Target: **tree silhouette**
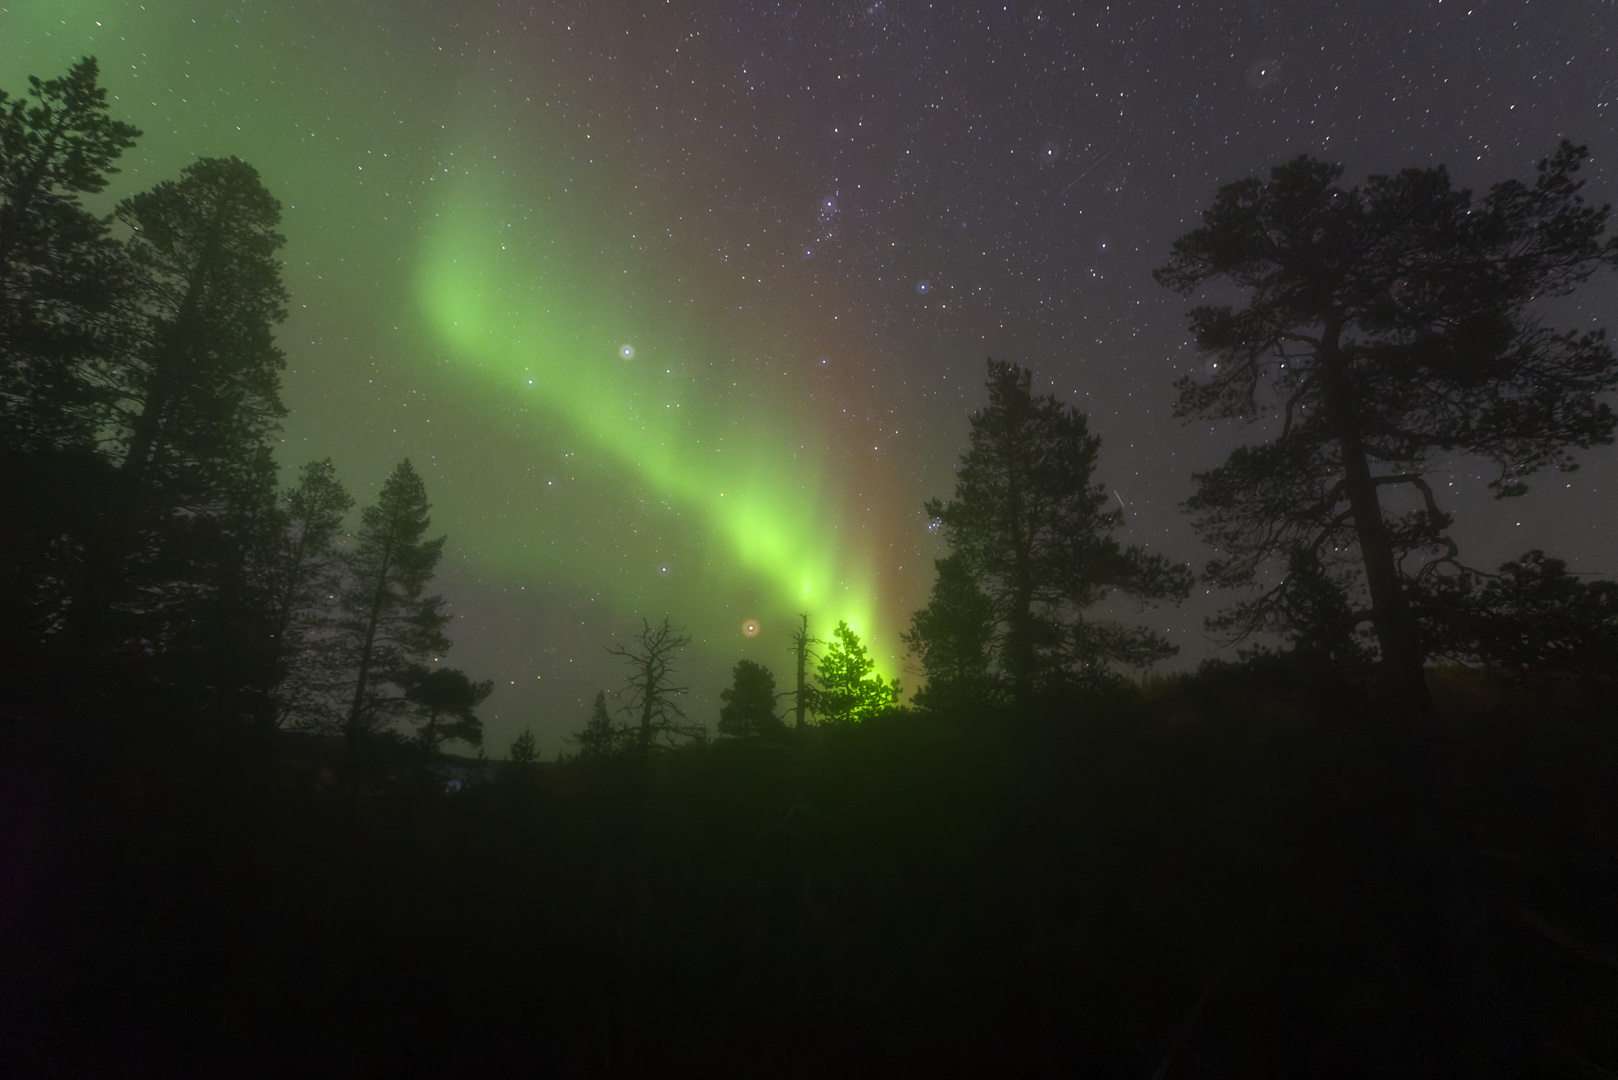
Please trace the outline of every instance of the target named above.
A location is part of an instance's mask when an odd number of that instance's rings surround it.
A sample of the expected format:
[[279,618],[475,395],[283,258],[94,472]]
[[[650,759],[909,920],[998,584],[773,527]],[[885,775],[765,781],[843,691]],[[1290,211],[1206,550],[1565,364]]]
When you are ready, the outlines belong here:
[[1565,562],[1535,549],[1487,574],[1472,571],[1435,578],[1431,588],[1416,593],[1416,609],[1435,652],[1453,659],[1481,663],[1492,670],[1515,676],[1548,672],[1566,672],[1609,685],[1618,673],[1618,583],[1608,580],[1584,581],[1567,571]]
[[524,731],[513,741],[510,747],[508,756],[512,762],[525,765],[535,763],[538,759],[537,745],[530,728],[525,727]]
[[677,700],[689,690],[675,682],[674,660],[677,653],[690,644],[691,638],[681,629],[673,626],[666,615],[664,620],[655,627],[643,619],[643,628],[628,645],[609,647],[608,653],[626,660],[630,669],[623,692],[626,701],[620,710],[629,716],[634,735],[636,752],[644,757],[660,740],[669,744],[701,737],[705,729],[688,721]]
[[926,682],[913,698],[918,707],[933,711],[967,710],[990,705],[1002,695],[1003,687],[993,668],[996,621],[995,605],[979,586],[959,557],[952,556],[935,561],[937,574],[927,606],[913,614],[911,627],[900,636],[920,662]]
[[813,688],[808,683],[807,676],[811,647],[815,642],[808,632],[809,618],[808,613],[800,613],[800,623],[791,636],[791,650],[795,664],[795,687],[792,692],[794,704],[794,730],[804,728]]
[[590,717],[584,729],[568,739],[579,747],[577,757],[582,761],[602,761],[627,755],[639,746],[638,733],[631,727],[614,721],[607,706],[605,691],[599,691],[595,700]]
[[846,621],[840,621],[816,666],[816,678],[819,685],[811,695],[812,708],[822,723],[850,723],[871,718],[893,707],[899,698],[900,688],[899,680],[884,681],[877,672],[858,634],[849,627]]
[[775,736],[784,733],[785,728],[776,712],[775,678],[768,668],[748,659],[741,659],[733,670],[733,685],[721,692],[722,707],[718,724],[718,732],[724,736],[739,738]]
[[[1191,575],[1184,567],[1135,547],[1125,549],[1109,534],[1121,525],[1122,511],[1108,511],[1105,486],[1091,481],[1101,440],[1089,433],[1086,417],[1052,397],[1031,395],[1031,373],[1017,365],[988,361],[989,404],[971,417],[971,448],[961,461],[954,498],[948,504],[934,500],[925,505],[950,545],[959,572],[973,580],[992,606],[995,628],[991,639],[997,667],[1018,702],[1026,701],[1035,691],[1063,681],[1089,682],[1109,678],[1113,662],[1142,668],[1178,650],[1151,631],[1084,619],[1083,612],[1113,589],[1125,590],[1142,602],[1188,595]],[[932,648],[931,638],[917,639],[912,624],[911,648]],[[944,629],[929,617],[922,625]]]
[[[285,365],[271,330],[286,315],[277,252],[280,204],[262,187],[253,168],[234,159],[200,159],[172,180],[120,203],[116,214],[132,233],[124,248],[132,278],[119,306],[126,333],[116,370],[107,378],[106,438],[123,484],[122,499],[88,543],[74,615],[85,649],[100,650],[126,643],[144,653],[169,654],[195,670],[239,668],[242,648],[258,654],[254,666],[273,665],[274,651],[259,628],[243,633],[246,622],[266,619],[250,560],[274,525],[274,464],[269,440],[285,410],[279,399],[279,371]],[[200,636],[187,633],[206,621],[211,626]]]
[[116,496],[84,545],[83,567],[71,612],[78,650],[88,657],[119,656],[148,670],[156,680],[144,697],[169,696],[175,707],[269,721],[275,709],[265,690],[274,679],[278,651],[271,633],[272,606],[253,558],[265,550],[264,535],[278,527],[273,505],[275,468],[269,440],[285,410],[279,399],[279,374],[284,362],[271,330],[286,315],[277,252],[280,205],[262,186],[254,169],[234,158],[198,160],[173,180],[121,202],[116,214],[131,232],[124,249],[129,276],[118,306],[121,335],[116,367],[106,372],[103,437],[121,481]]
[[[1436,574],[1459,553],[1446,531],[1451,521],[1424,478],[1434,455],[1460,452],[1488,457],[1500,470],[1490,486],[1500,498],[1523,493],[1523,478],[1543,467],[1575,468],[1570,450],[1612,441],[1614,415],[1597,397],[1618,384],[1618,367],[1600,332],[1555,332],[1542,326],[1531,303],[1569,292],[1603,262],[1618,258],[1616,242],[1602,240],[1608,209],[1584,207],[1575,175],[1587,152],[1566,142],[1540,164],[1534,186],[1506,180],[1480,200],[1452,187],[1445,169],[1411,169],[1346,190],[1336,184],[1343,169],[1304,157],[1219,190],[1200,227],[1179,239],[1156,280],[1186,296],[1219,278],[1245,291],[1244,303],[1197,306],[1190,314],[1196,342],[1212,359],[1204,373],[1179,381],[1179,416],[1270,422],[1271,439],[1237,449],[1223,465],[1197,476],[1197,492],[1187,503],[1200,534],[1220,553],[1207,569],[1213,582],[1251,593],[1224,621],[1237,634],[1296,626],[1295,587],[1333,581],[1344,595],[1332,601],[1349,625],[1372,624],[1380,652],[1378,677],[1390,697],[1425,710],[1424,643],[1405,589]],[[1403,488],[1420,508],[1389,513],[1384,492]],[[1300,580],[1282,572],[1289,564],[1320,569]]]
[[285,318],[286,293],[280,281],[280,203],[265,190],[252,166],[232,158],[199,160],[182,171],[180,181],[167,181],[118,205],[117,217],[132,231],[126,249],[139,279],[140,339],[125,381],[126,400],[120,409],[122,468],[132,476],[155,480],[184,499],[205,501],[249,497],[268,490],[274,476],[268,440],[285,411],[279,400],[279,375],[285,360],[272,338],[272,327]]
[[493,681],[474,682],[458,668],[412,668],[405,684],[405,698],[420,716],[416,743],[430,758],[437,754],[444,741],[457,739],[479,747],[482,742],[482,720],[475,715],[475,710],[493,691]]
[[343,727],[351,762],[362,736],[385,727],[407,704],[403,696],[385,691],[384,686],[406,687],[412,684],[415,672],[428,656],[446,651],[450,645],[442,630],[448,619],[440,596],[423,594],[434,573],[445,538],[424,539],[430,522],[425,486],[407,458],[388,475],[375,505],[364,508],[355,547],[348,559],[348,583],[341,596],[340,645],[354,680]]
[[280,528],[269,538],[274,547],[262,560],[274,606],[271,630],[277,654],[276,693],[279,715],[305,727],[332,727],[336,718],[331,713],[332,692],[343,677],[340,651],[330,648],[335,629],[333,601],[341,589],[343,565],[338,545],[344,516],[355,501],[342,485],[329,458],[302,466],[297,486],[286,493],[279,506]]
[[30,76],[28,92],[15,98],[0,90],[0,451],[91,448],[105,419],[105,401],[98,384],[115,343],[112,305],[127,282],[121,249],[109,236],[107,222],[84,209],[80,196],[102,192],[118,158],[142,133],[131,125],[110,118],[95,58],[84,58],[63,77],[44,81]]

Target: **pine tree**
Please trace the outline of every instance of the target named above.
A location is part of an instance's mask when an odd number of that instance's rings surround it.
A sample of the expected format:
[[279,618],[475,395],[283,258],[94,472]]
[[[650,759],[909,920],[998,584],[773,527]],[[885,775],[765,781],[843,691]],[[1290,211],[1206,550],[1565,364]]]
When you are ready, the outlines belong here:
[[273,682],[279,652],[271,631],[274,604],[253,561],[277,526],[271,437],[285,412],[278,395],[283,357],[273,341],[273,326],[286,316],[277,250],[280,204],[263,188],[253,168],[235,159],[199,159],[174,180],[119,203],[116,216],[131,230],[124,247],[131,282],[119,308],[126,339],[105,385],[113,404],[104,424],[124,496],[88,541],[74,614],[77,649],[92,658],[117,653],[147,669],[154,681],[142,694],[149,702],[170,696],[173,708],[272,722],[275,706],[264,690]]
[[1534,550],[1500,566],[1497,573],[1470,571],[1435,579],[1431,588],[1417,594],[1417,611],[1422,620],[1424,635],[1435,653],[1513,677],[1566,672],[1609,687],[1618,677],[1618,582],[1604,580],[1587,581],[1567,571],[1565,562]]
[[816,667],[817,686],[812,696],[813,708],[822,723],[852,723],[872,718],[894,707],[900,695],[900,685],[897,679],[886,681],[879,675],[858,634],[844,620],[839,622]]
[[525,727],[524,731],[512,742],[508,755],[510,760],[515,763],[525,765],[537,762],[538,758],[537,744],[530,728]]
[[[235,159],[199,159],[174,180],[119,203],[116,216],[132,231],[124,249],[132,278],[120,315],[128,333],[107,393],[114,399],[106,427],[125,496],[88,543],[75,614],[84,648],[99,650],[138,640],[140,651],[168,655],[195,670],[239,666],[242,647],[255,652],[254,667],[273,666],[274,648],[266,644],[261,627],[225,648],[245,624],[269,620],[249,562],[275,524],[272,437],[285,410],[279,398],[279,373],[285,362],[273,339],[273,326],[285,317],[278,251],[280,204],[262,187],[253,168]],[[199,639],[185,642],[188,630],[209,625]]]
[[271,632],[276,651],[275,691],[280,718],[303,728],[333,728],[338,720],[333,711],[333,692],[343,679],[340,651],[331,648],[335,631],[335,600],[342,586],[343,565],[339,548],[343,518],[353,503],[329,458],[302,466],[297,485],[284,495],[279,507],[279,527],[269,538],[274,547],[260,558],[274,606]]
[[584,729],[568,739],[579,747],[577,756],[580,761],[602,761],[625,756],[635,751],[639,744],[638,734],[634,729],[614,721],[608,709],[605,691],[599,691],[595,700],[590,718]]
[[[1052,397],[1031,395],[1031,373],[1017,365],[988,361],[989,404],[971,417],[971,447],[958,470],[955,496],[948,504],[935,500],[925,505],[946,539],[962,573],[972,579],[993,607],[995,666],[1017,702],[1025,702],[1038,690],[1066,681],[1107,681],[1114,663],[1142,668],[1173,654],[1177,649],[1149,630],[1084,619],[1083,612],[1113,590],[1125,591],[1141,602],[1189,595],[1190,575],[1184,567],[1136,547],[1125,549],[1110,534],[1122,524],[1121,510],[1108,511],[1105,486],[1091,482],[1101,439],[1090,434],[1086,417]],[[912,647],[931,647],[912,636]]]
[[113,306],[127,280],[120,248],[110,237],[107,222],[83,208],[81,196],[102,192],[118,158],[142,133],[131,125],[110,118],[95,58],[84,58],[63,77],[44,81],[30,77],[28,92],[16,98],[0,90],[0,452],[91,449],[105,417],[98,384],[115,343]]
[[130,475],[153,482],[190,505],[262,499],[274,480],[268,440],[286,411],[279,401],[279,375],[285,360],[273,341],[272,327],[284,319],[287,296],[280,279],[280,204],[264,189],[254,168],[237,159],[201,159],[183,170],[179,181],[165,182],[120,204],[116,215],[131,231],[127,253],[140,279],[141,340],[131,359],[121,417],[122,468]]
[[425,539],[431,521],[425,486],[407,458],[387,476],[376,504],[362,510],[361,526],[348,562],[347,584],[340,598],[340,643],[352,675],[351,690],[343,726],[351,760],[364,736],[387,727],[406,708],[406,698],[396,691],[409,687],[424,661],[450,648],[443,631],[448,619],[440,596],[423,594],[435,571],[446,538]]
[[775,678],[769,669],[751,660],[741,659],[733,670],[733,685],[721,692],[722,705],[718,726],[719,735],[736,738],[772,737],[784,733],[785,729],[776,712]]
[[[111,117],[94,58],[84,58],[63,77],[44,81],[30,77],[28,90],[16,98],[0,90],[0,520],[0,651],[31,672],[50,646],[61,644],[65,622],[82,596],[84,547],[129,500],[99,445],[107,420],[106,383],[114,368],[120,328],[117,303],[129,286],[127,262],[106,221],[85,209],[81,197],[103,191],[118,159],[141,132]],[[65,661],[82,678],[84,656]]]
[[405,682],[405,697],[416,713],[418,747],[429,757],[435,756],[446,740],[459,740],[475,746],[482,746],[482,721],[474,712],[493,691],[493,681],[474,682],[460,669],[442,667],[430,668],[416,667]]
[[[1461,453],[1491,458],[1499,472],[1490,485],[1498,498],[1521,495],[1525,478],[1542,468],[1574,469],[1571,450],[1612,442],[1615,416],[1600,396],[1618,386],[1618,362],[1600,332],[1556,332],[1542,325],[1535,303],[1569,293],[1603,263],[1618,260],[1618,239],[1602,240],[1609,209],[1583,206],[1577,172],[1587,153],[1565,141],[1556,154],[1540,162],[1536,183],[1499,182],[1481,200],[1453,187],[1444,169],[1410,169],[1345,190],[1337,184],[1342,168],[1303,157],[1272,169],[1268,181],[1252,178],[1221,187],[1199,228],[1181,237],[1157,280],[1187,296],[1217,279],[1243,290],[1243,303],[1197,307],[1191,313],[1192,331],[1210,363],[1203,374],[1180,380],[1178,411],[1183,417],[1271,421],[1271,439],[1237,449],[1223,465],[1196,476],[1197,492],[1187,503],[1199,532],[1220,554],[1207,568],[1211,581],[1250,593],[1226,621],[1236,634],[1292,627],[1297,587],[1337,581],[1344,594],[1332,603],[1353,626],[1373,626],[1379,650],[1378,678],[1388,699],[1420,714],[1429,707],[1422,667],[1427,649],[1407,593],[1460,564],[1447,513],[1425,478],[1434,456]],[[1401,490],[1419,509],[1391,513],[1384,502]],[[1300,579],[1283,574],[1289,564],[1321,569]]]
[[997,623],[994,606],[958,557],[952,556],[935,561],[937,574],[927,607],[914,613],[911,628],[900,635],[920,663],[926,682],[913,699],[919,708],[937,712],[968,710],[992,705],[1004,692],[993,666]]

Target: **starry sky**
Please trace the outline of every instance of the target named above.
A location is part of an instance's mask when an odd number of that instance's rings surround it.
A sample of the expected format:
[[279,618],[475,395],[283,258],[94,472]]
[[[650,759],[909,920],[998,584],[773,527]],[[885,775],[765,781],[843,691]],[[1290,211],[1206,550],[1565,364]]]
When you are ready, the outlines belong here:
[[[1618,4],[1613,0],[962,3],[516,2],[11,0],[0,5],[0,83],[13,93],[89,54],[99,58],[115,115],[144,129],[108,199],[151,186],[200,156],[242,156],[285,205],[287,319],[283,470],[328,455],[363,504],[405,455],[423,472],[447,546],[438,581],[456,616],[450,662],[498,686],[484,710],[491,755],[530,725],[548,757],[621,674],[604,648],[668,614],[694,637],[684,660],[688,713],[711,724],[731,665],[745,655],[788,677],[788,631],[800,610],[823,632],[843,618],[865,634],[883,670],[913,686],[897,635],[927,596],[936,549],[921,503],[949,495],[989,356],[1031,366],[1038,387],[1086,410],[1104,443],[1099,477],[1126,511],[1127,539],[1200,565],[1206,558],[1178,510],[1191,478],[1254,433],[1174,420],[1172,382],[1200,363],[1185,334],[1184,302],[1149,278],[1218,187],[1303,153],[1344,163],[1346,179],[1438,163],[1474,190],[1531,169],[1564,136],[1591,146],[1590,199],[1618,198]],[[1576,474],[1541,476],[1528,497],[1501,504],[1487,498],[1488,469],[1463,458],[1435,469],[1467,561],[1486,566],[1540,546],[1584,572],[1618,575],[1618,455],[1602,448]],[[1182,646],[1181,665],[1211,653],[1201,620],[1221,599],[1200,591],[1190,604],[1144,616]],[[1618,275],[1605,274],[1546,314],[1563,327],[1613,325]]]

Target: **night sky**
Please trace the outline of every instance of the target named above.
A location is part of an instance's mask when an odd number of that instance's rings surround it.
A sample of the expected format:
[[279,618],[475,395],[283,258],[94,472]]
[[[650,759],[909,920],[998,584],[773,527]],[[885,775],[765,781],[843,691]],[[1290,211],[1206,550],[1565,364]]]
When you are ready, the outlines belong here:
[[[1088,411],[1105,444],[1099,475],[1127,511],[1128,539],[1201,565],[1205,558],[1178,509],[1192,480],[1252,433],[1173,419],[1173,380],[1201,363],[1185,337],[1184,302],[1149,278],[1218,186],[1305,152],[1345,164],[1346,178],[1440,163],[1474,190],[1531,169],[1564,136],[1591,146],[1590,200],[1618,200],[1618,2],[1495,2],[896,4],[286,2],[25,0],[0,7],[0,84],[12,92],[94,54],[119,116],[146,132],[107,195],[117,198],[174,176],[193,157],[239,155],[283,202],[291,316],[284,325],[284,470],[329,454],[362,504],[405,455],[423,472],[447,546],[438,581],[457,616],[449,662],[498,685],[484,712],[492,756],[529,724],[550,757],[620,672],[603,647],[667,613],[694,636],[683,667],[692,718],[712,722],[731,664],[748,655],[788,679],[787,634],[798,610],[825,632],[842,617],[867,636],[887,674],[906,675],[898,632],[927,597],[936,549],[920,505],[950,493],[988,356],[1030,365],[1037,385]],[[1467,561],[1484,567],[1541,546],[1583,572],[1618,574],[1617,455],[1602,449],[1575,475],[1542,474],[1525,500],[1491,502],[1486,468],[1461,459],[1436,471]],[[1618,275],[1604,274],[1551,314],[1562,327],[1617,324]],[[1209,654],[1201,618],[1220,601],[1199,591],[1194,603],[1148,616],[1183,646],[1180,665]]]

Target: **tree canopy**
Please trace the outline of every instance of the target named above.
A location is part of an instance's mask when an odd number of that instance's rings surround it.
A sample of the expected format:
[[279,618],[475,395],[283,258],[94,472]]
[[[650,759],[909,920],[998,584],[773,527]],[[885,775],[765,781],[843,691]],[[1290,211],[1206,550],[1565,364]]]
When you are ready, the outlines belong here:
[[[1031,373],[1018,365],[988,361],[988,405],[971,415],[971,447],[961,460],[953,499],[925,504],[952,551],[949,590],[915,618],[908,641],[922,656],[969,655],[974,647],[990,651],[998,673],[1018,701],[1063,682],[1109,679],[1114,663],[1143,668],[1174,653],[1178,649],[1147,628],[1086,619],[1083,612],[1113,590],[1122,590],[1144,603],[1187,596],[1191,578],[1185,566],[1134,545],[1125,549],[1111,534],[1122,525],[1122,511],[1111,509],[1105,486],[1092,480],[1101,439],[1089,432],[1087,417],[1051,396],[1031,393]],[[958,582],[968,577],[986,600],[989,611],[960,613],[976,603]]]
[[482,720],[474,712],[493,691],[493,681],[487,680],[474,682],[460,669],[444,667],[429,668],[422,666],[411,671],[404,695],[417,714],[417,743],[428,755],[436,754],[444,741],[459,740],[478,747],[482,742]]
[[55,449],[91,446],[104,419],[105,396],[99,384],[119,338],[112,311],[127,280],[122,249],[110,236],[107,223],[83,207],[80,197],[103,191],[119,157],[142,134],[133,125],[110,118],[96,59],[87,57],[74,64],[65,76],[44,81],[30,76],[28,92],[16,98],[0,89],[0,450]]
[[1237,635],[1274,629],[1343,644],[1359,624],[1375,628],[1381,682],[1403,700],[1424,708],[1424,643],[1406,591],[1453,563],[1459,551],[1426,474],[1440,455],[1469,454],[1490,459],[1498,472],[1490,486],[1499,498],[1520,495],[1537,469],[1576,467],[1572,451],[1612,441],[1615,417],[1600,396],[1618,385],[1618,367],[1601,331],[1556,331],[1543,325],[1534,303],[1570,292],[1602,264],[1618,259],[1618,245],[1603,236],[1609,208],[1584,206],[1576,174],[1587,151],[1567,142],[1540,163],[1535,182],[1502,181],[1480,199],[1453,186],[1444,168],[1409,169],[1346,189],[1337,184],[1343,168],[1304,157],[1220,189],[1199,227],[1178,240],[1157,281],[1187,296],[1218,279],[1243,291],[1243,302],[1201,305],[1190,312],[1192,333],[1208,364],[1179,382],[1179,416],[1267,423],[1267,439],[1236,450],[1225,463],[1196,477],[1197,491],[1187,504],[1199,534],[1219,552],[1207,568],[1210,581],[1250,593],[1222,622]]
[[934,711],[980,708],[995,703],[1005,692],[1000,674],[994,669],[994,649],[997,620],[994,603],[983,591],[958,555],[935,560],[936,577],[927,606],[913,614],[911,627],[900,636],[920,662],[925,682],[913,699],[918,707]]
[[775,736],[784,732],[785,728],[776,711],[775,677],[768,668],[745,658],[738,661],[733,671],[733,685],[721,692],[722,705],[718,725],[718,732],[724,736],[740,738]]
[[821,723],[847,723],[861,721],[880,714],[896,705],[900,691],[898,679],[886,681],[876,672],[875,665],[860,637],[845,621],[839,621],[823,653],[817,661],[815,672],[818,685],[810,696],[811,706]]
[[[376,504],[363,509],[356,545],[350,557],[347,585],[341,596],[341,646],[353,678],[344,729],[351,747],[363,735],[387,725],[407,705],[402,690],[415,683],[419,667],[427,657],[450,647],[442,629],[448,621],[439,595],[424,595],[440,559],[444,538],[426,539],[430,518],[425,486],[407,458],[387,476]],[[389,684],[401,692],[388,692]]]

